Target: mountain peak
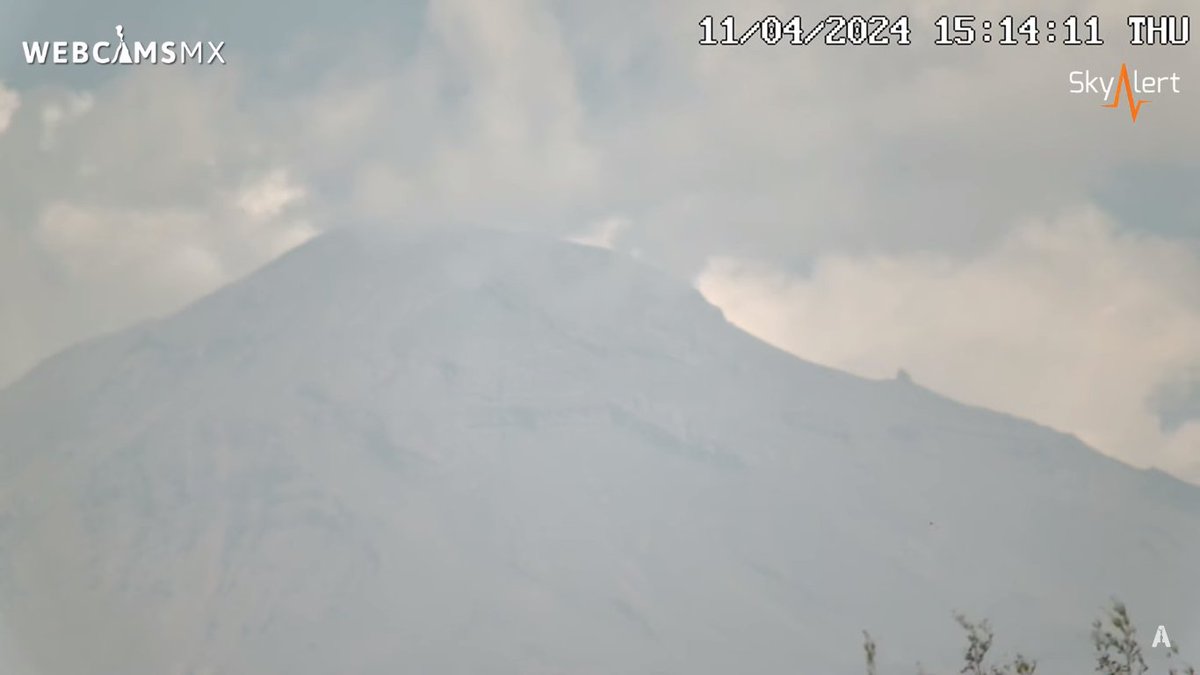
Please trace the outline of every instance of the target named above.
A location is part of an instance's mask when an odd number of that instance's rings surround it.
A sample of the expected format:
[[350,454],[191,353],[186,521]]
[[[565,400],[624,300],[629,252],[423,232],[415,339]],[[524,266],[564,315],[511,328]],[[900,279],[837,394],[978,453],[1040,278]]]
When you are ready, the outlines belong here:
[[[365,674],[591,672],[846,672],[858,666],[854,642],[864,626],[889,636],[898,665],[939,652],[942,627],[956,608],[987,615],[1007,637],[1051,650],[1114,592],[1177,632],[1200,596],[1172,576],[1190,574],[1200,551],[1190,532],[1200,508],[1184,485],[1167,495],[1147,494],[1145,476],[1046,429],[944,400],[918,387],[871,382],[801,361],[734,328],[690,286],[616,253],[527,235],[458,229],[414,232],[347,230],[327,234],[177,314],[60,354],[0,394],[0,610],[38,672]],[[1078,671],[1084,659],[1044,663]]]

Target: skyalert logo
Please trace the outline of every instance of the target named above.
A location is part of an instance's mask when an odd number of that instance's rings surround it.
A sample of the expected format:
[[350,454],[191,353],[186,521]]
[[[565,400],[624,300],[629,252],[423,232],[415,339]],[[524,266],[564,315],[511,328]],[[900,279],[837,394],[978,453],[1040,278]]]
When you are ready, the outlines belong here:
[[118,24],[115,28],[117,42],[103,41],[92,42],[74,41],[23,41],[22,46],[26,63],[30,65],[80,65],[84,64],[117,65],[159,64],[166,65],[185,64],[226,65],[221,52],[225,42],[197,41],[156,41],[127,43],[123,26]]
[[1136,123],[1142,106],[1151,102],[1150,99],[1140,98],[1141,95],[1156,94],[1181,94],[1179,74],[1173,72],[1169,75],[1163,76],[1142,75],[1135,69],[1131,73],[1126,64],[1122,63],[1119,75],[1106,77],[1094,75],[1089,71],[1072,71],[1069,75],[1072,94],[1101,94],[1105,102],[1102,107],[1113,109],[1119,108],[1124,97],[1132,122]]

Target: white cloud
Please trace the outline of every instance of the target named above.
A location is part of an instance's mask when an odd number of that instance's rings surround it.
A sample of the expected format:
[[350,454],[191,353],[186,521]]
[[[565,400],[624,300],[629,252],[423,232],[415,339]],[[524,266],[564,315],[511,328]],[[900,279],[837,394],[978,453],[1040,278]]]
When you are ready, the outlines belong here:
[[194,71],[167,74],[153,69],[137,69],[83,94],[47,87],[26,92],[27,103],[42,114],[5,139],[0,165],[0,266],[5,278],[0,290],[0,325],[11,327],[0,334],[0,384],[5,382],[44,357],[76,341],[171,311],[248,272],[315,235],[306,207],[307,188],[271,144],[270,119],[252,118],[244,101],[236,100],[236,72],[213,76]]
[[[498,3],[475,0],[435,0],[429,4],[422,36],[412,57],[399,68],[386,70],[356,69],[326,86],[303,92],[288,133],[306,142],[293,144],[301,165],[322,182],[346,187],[345,215],[387,216],[405,222],[465,222],[535,228],[581,205],[597,185],[602,154],[588,135],[588,122],[580,95],[575,61],[549,3],[527,0]],[[559,227],[570,227],[559,217]]]
[[19,108],[21,103],[20,95],[14,90],[5,87],[2,81],[0,84],[0,134],[3,134],[9,127],[16,112]]
[[306,191],[300,186],[293,182],[285,169],[275,169],[243,189],[236,197],[237,206],[247,215],[256,220],[270,219],[279,216],[289,207],[306,196]]
[[607,249],[614,249],[620,236],[631,225],[627,219],[617,216],[613,216],[597,223],[584,233],[568,238],[568,241],[589,246]]
[[[714,254],[784,265],[835,250],[859,252],[855,258],[823,257],[819,276],[800,281],[744,267],[710,268],[707,280],[726,279],[730,295],[750,287],[784,293],[836,282],[839,295],[871,287],[875,303],[851,313],[857,320],[882,309],[917,317],[895,333],[845,339],[847,316],[812,299],[801,347],[866,373],[906,367],[936,386],[938,353],[923,365],[914,356],[922,336],[903,332],[947,321],[894,297],[907,281],[915,294],[944,276],[979,283],[1013,318],[988,358],[1029,373],[1056,351],[1062,315],[1082,312],[1098,343],[1127,344],[1129,287],[1087,274],[1047,295],[1041,285],[1073,255],[1059,252],[1049,272],[1011,266],[1052,249],[1053,235],[1101,245],[1096,255],[1107,260],[1142,260],[1149,242],[1062,225],[1029,225],[1012,235],[1013,222],[1089,200],[1131,164],[1192,167],[1199,146],[1192,98],[1155,101],[1138,123],[1067,93],[1066,74],[1076,67],[1107,72],[1128,56],[1120,48],[1126,6],[1113,0],[1074,1],[1071,13],[1104,15],[1108,47],[1092,49],[958,49],[931,46],[933,17],[954,7],[946,0],[864,4],[862,12],[912,16],[914,45],[880,48],[698,47],[699,16],[732,11],[717,0],[574,2],[432,0],[420,36],[403,47],[359,38],[330,58],[303,60],[301,87],[261,86],[236,67],[196,71],[130,70],[92,88],[90,106],[33,87],[17,96],[0,87],[0,120],[13,119],[0,160],[1,325],[17,327],[0,334],[0,377],[68,342],[180,304],[311,236],[318,216],[340,225],[367,217],[404,225],[461,222],[542,229],[640,253],[655,264],[689,277]],[[1070,411],[1061,394],[1027,390],[1025,408],[1008,405],[1017,386],[997,371],[996,408],[1035,410],[1032,400],[1048,399],[1037,417],[1125,452],[1152,432],[1111,430],[1106,406]],[[744,303],[758,333],[797,341],[794,313],[749,297]],[[1137,53],[1138,68],[1196,71],[1197,52],[1165,49]],[[940,389],[987,404],[990,371]],[[767,12],[789,17],[796,9],[779,0],[746,0],[735,11],[740,20]],[[990,325],[946,334],[945,342],[989,345]],[[839,2],[805,4],[805,16],[844,11]],[[18,100],[43,113],[40,131],[36,121],[10,111]],[[1119,355],[1133,372],[1150,373],[1147,357]],[[1014,5],[988,0],[976,13],[1011,13]],[[1100,298],[1114,304],[1112,326],[1101,321]],[[972,307],[942,287],[935,301]],[[1090,363],[1073,353],[1066,362],[1092,373]],[[1141,281],[1147,297],[1170,285]],[[41,137],[52,140],[55,153],[40,151]],[[619,221],[593,223],[597,214],[614,214]],[[1168,308],[1189,305],[1164,294]],[[1110,404],[1142,407],[1133,397]],[[1163,199],[1157,210],[1182,209]],[[833,334],[850,345],[820,341]]]
[[1097,448],[1138,466],[1154,465],[1200,481],[1195,454],[1200,445],[1200,422],[1164,432],[1148,404],[1159,387],[1200,363],[1200,258],[1172,241],[1118,231],[1104,216],[1089,208],[1050,222],[1025,222],[994,247],[970,258],[928,253],[865,256],[829,255],[820,258],[809,276],[792,276],[774,267],[732,259],[714,259],[697,281],[698,288],[738,325],[802,357],[870,377],[888,377],[902,366],[919,382],[954,398],[1023,416],[1077,434]]
[[563,39],[563,33],[546,3],[533,0],[515,0],[501,4],[490,0],[437,0],[430,5],[430,50],[426,55],[449,80],[457,76],[464,87],[462,103],[448,110],[448,134],[437,148],[431,167],[437,186],[447,199],[479,198],[481,189],[496,199],[496,190],[527,196],[532,189],[543,199],[555,199],[555,192],[574,192],[591,180],[595,168],[592,150],[582,138],[583,109],[579,100],[572,56]]
[[312,237],[316,231],[300,222],[278,222],[269,227],[247,226],[236,211],[214,208],[186,209],[178,208],[156,209],[113,208],[89,204],[56,202],[45,207],[33,236],[39,251],[50,259],[74,288],[74,302],[88,307],[94,321],[104,320],[106,329],[171,310],[252,270],[255,266]]
[[94,97],[88,92],[72,92],[48,102],[43,105],[41,113],[42,133],[42,149],[53,149],[59,128],[64,124],[84,115],[91,110],[95,102]]

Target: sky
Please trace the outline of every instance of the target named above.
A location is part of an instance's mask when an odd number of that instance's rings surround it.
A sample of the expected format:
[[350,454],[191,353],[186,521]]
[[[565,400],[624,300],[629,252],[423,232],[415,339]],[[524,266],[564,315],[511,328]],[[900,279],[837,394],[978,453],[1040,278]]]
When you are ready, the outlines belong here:
[[[962,2],[855,2],[856,12],[910,18],[913,45],[699,46],[701,17],[733,14],[741,27],[765,15],[802,16],[807,26],[846,7],[834,2],[439,0],[424,2],[281,3],[0,0],[0,291],[0,382],[11,381],[40,360],[73,343],[175,310],[330,228],[382,222],[395,227],[481,225],[539,231],[631,254],[693,283],[737,325],[803,358],[879,379],[905,369],[916,382],[956,399],[1025,417],[1076,435],[1108,455],[1200,483],[1200,141],[1196,43],[1183,47],[1130,47],[1127,14],[1184,14],[1187,2],[1062,2],[1052,12],[1031,1],[971,3],[977,18],[1099,16],[1104,46],[934,46],[936,17],[965,11]],[[117,23],[131,40],[224,41],[222,66],[31,66],[24,63],[21,40],[113,40]],[[1135,124],[1127,108],[1105,109],[1099,94],[1070,94],[1071,71],[1112,78],[1123,64],[1150,76],[1179,74],[1180,94],[1148,94]]]

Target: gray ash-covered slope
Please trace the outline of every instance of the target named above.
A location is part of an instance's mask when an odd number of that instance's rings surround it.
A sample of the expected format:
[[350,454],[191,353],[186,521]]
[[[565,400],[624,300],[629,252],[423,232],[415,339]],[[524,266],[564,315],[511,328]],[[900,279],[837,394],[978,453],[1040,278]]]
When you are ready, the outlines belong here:
[[0,395],[0,618],[38,675],[287,674],[718,674],[859,672],[861,628],[876,633],[886,665],[944,664],[960,649],[952,610],[994,620],[1001,650],[1020,648],[1067,672],[1086,672],[1088,624],[1113,593],[1125,598],[1146,624],[1166,624],[1176,640],[1199,637],[1200,489],[1107,460],[1070,437],[1012,418],[956,404],[906,382],[872,382],[802,362],[736,329],[689,287],[609,252],[512,234],[465,230],[403,235],[346,231],[324,236],[174,316],[74,348],[49,360]]

